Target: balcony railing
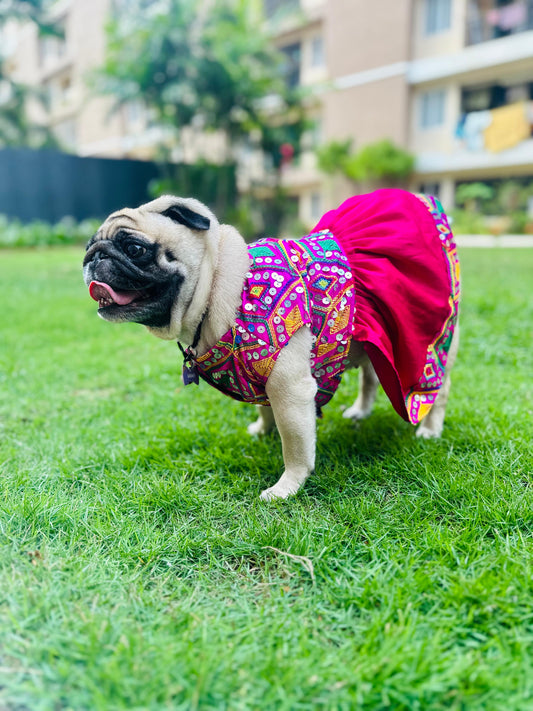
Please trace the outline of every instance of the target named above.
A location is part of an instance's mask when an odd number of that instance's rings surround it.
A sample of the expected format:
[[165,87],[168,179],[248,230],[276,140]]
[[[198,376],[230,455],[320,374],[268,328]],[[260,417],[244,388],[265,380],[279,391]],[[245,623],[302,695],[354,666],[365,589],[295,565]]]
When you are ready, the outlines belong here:
[[516,34],[533,29],[533,0],[515,0],[510,3],[503,5],[493,0],[471,0],[468,7],[467,26],[467,44],[472,45]]

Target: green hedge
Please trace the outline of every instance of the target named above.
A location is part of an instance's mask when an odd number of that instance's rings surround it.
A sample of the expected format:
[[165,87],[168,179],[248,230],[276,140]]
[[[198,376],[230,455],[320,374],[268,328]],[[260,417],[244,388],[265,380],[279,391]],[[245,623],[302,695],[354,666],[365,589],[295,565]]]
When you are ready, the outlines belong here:
[[24,224],[17,220],[11,220],[0,214],[0,248],[27,247],[39,247],[65,245],[84,244],[96,231],[101,223],[97,220],[90,219],[77,223],[72,217],[66,217],[54,225],[41,221],[35,221],[28,224]]
[[485,215],[475,211],[463,209],[455,209],[450,212],[452,229],[455,234],[532,234],[533,226],[533,218],[529,217],[525,211],[517,211],[498,214],[497,212],[494,216]]

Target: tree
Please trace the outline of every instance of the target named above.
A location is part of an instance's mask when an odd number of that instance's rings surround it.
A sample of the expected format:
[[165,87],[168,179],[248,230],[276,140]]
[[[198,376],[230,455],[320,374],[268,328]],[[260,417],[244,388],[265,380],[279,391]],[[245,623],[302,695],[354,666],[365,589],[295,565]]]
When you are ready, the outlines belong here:
[[114,18],[108,26],[108,45],[105,63],[95,80],[96,91],[113,96],[115,108],[132,101],[142,100],[150,114],[152,122],[165,129],[167,154],[169,146],[179,145],[185,127],[200,132],[220,131],[226,136],[226,161],[234,161],[245,144],[260,149],[272,158],[270,189],[278,198],[282,194],[281,181],[283,147],[288,144],[297,153],[301,136],[306,127],[300,92],[289,89],[284,79],[283,55],[274,47],[264,28],[259,0],[221,0],[194,2],[187,0],[164,0],[154,4],[139,0],[129,0],[127,15]]
[[346,175],[349,163],[352,143],[351,138],[344,141],[332,141],[320,147],[317,151],[317,161],[319,169],[324,173],[332,175],[339,173]]
[[362,180],[393,185],[406,181],[413,172],[415,159],[413,155],[399,147],[387,138],[365,146],[348,164],[348,175],[355,180]]
[[498,208],[505,214],[512,212],[516,212],[520,210],[526,210],[532,191],[529,181],[525,183],[520,180],[511,180],[503,180],[497,187],[496,194]]
[[[11,78],[7,69],[6,57],[0,49],[0,145],[26,145],[41,144],[50,140],[49,132],[43,127],[33,125],[26,116],[26,103],[29,96],[37,96],[36,92]],[[0,36],[4,25],[9,21],[26,22],[32,22],[37,25],[40,33],[51,34],[57,34],[56,28],[46,20],[46,13],[50,0],[0,0]]]
[[331,174],[339,173],[352,181],[359,183],[370,183],[373,187],[384,184],[392,186],[404,183],[412,174],[414,167],[414,156],[396,145],[387,138],[365,146],[357,153],[353,153],[351,149],[351,141],[332,141],[321,148],[318,152],[318,165],[323,172]]
[[455,196],[457,204],[465,207],[465,209],[471,212],[479,212],[482,204],[492,199],[494,195],[494,189],[490,186],[481,182],[462,183],[457,187]]

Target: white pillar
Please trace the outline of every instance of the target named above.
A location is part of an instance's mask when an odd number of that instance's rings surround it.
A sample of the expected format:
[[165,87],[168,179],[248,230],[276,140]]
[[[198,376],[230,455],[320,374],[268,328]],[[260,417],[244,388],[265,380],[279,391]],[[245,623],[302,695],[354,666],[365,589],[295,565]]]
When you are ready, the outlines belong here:
[[439,198],[445,210],[450,210],[455,207],[455,181],[450,177],[445,177],[440,180],[439,191]]

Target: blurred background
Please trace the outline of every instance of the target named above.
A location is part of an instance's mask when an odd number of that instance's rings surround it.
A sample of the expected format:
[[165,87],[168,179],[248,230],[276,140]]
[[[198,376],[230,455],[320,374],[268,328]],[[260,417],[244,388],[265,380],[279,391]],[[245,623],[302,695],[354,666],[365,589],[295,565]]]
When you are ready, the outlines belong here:
[[533,0],[289,0],[27,0],[0,0],[0,215],[0,242],[37,239],[23,232],[26,222],[59,223],[55,235],[59,243],[92,231],[94,225],[83,221],[100,218],[123,205],[133,206],[165,192],[196,196],[211,206],[221,218],[236,224],[248,239],[265,234],[304,234],[322,214],[350,195],[388,185],[435,194],[453,214],[455,232],[470,234],[533,234]]

